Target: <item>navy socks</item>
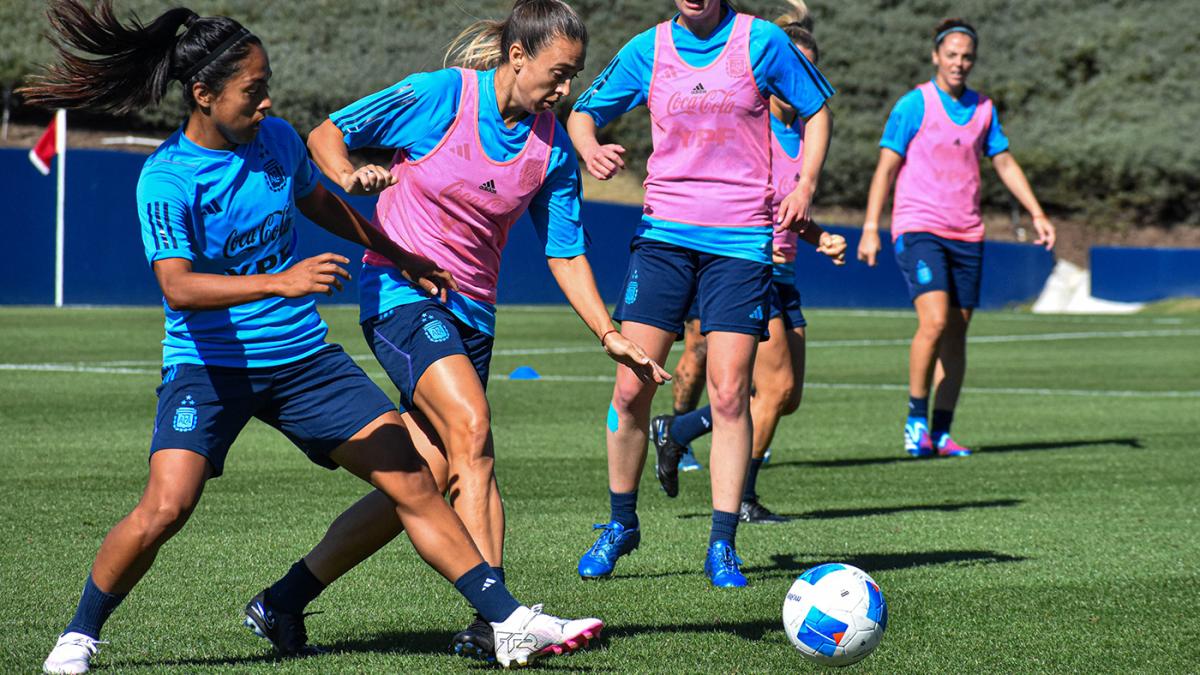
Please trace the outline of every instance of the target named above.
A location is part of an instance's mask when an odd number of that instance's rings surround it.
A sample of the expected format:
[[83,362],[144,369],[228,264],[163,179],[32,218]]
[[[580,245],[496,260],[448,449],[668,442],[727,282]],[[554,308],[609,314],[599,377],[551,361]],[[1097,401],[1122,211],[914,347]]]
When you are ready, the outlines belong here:
[[918,398],[910,396],[908,407],[908,417],[916,417],[922,420],[927,420],[929,416],[928,411],[929,397]]
[[125,595],[110,594],[102,591],[95,585],[89,572],[75,616],[67,626],[63,633],[74,632],[81,633],[95,639],[99,639],[100,632],[103,625],[112,613],[123,600]]
[[931,436],[936,439],[940,434],[949,433],[954,414],[954,410],[940,410],[934,409],[933,414],[931,428]]
[[710,547],[715,541],[722,540],[728,541],[731,545],[735,545],[736,533],[738,522],[738,514],[714,510],[712,517],[712,526],[709,543]]
[[758,475],[763,463],[763,459],[759,458],[752,458],[749,467],[743,490],[742,501],[751,501],[757,498],[756,487],[756,482]]
[[610,490],[610,498],[611,520],[619,523],[627,529],[638,528],[639,522],[636,512],[637,500],[637,492],[623,493],[615,493]]
[[673,418],[669,433],[672,440],[681,445],[688,445],[695,439],[710,432],[712,428],[711,406],[706,406],[692,412]]
[[302,558],[294,564],[285,575],[268,589],[265,594],[266,602],[276,609],[293,614],[302,613],[307,606],[327,587],[312,574]]
[[485,562],[481,562],[454,582],[455,587],[475,609],[482,618],[490,623],[497,623],[506,620],[514,611],[520,607],[520,603],[509,592],[499,574]]

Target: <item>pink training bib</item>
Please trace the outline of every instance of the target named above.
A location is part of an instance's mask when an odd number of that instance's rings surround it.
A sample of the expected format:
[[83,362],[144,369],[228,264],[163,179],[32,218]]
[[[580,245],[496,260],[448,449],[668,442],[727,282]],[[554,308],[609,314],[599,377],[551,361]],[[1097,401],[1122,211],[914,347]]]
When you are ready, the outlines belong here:
[[976,242],[984,239],[984,228],[980,212],[980,161],[993,114],[993,103],[981,94],[973,115],[966,125],[955,124],[945,111],[934,83],[928,81],[916,88],[923,94],[924,113],[920,128],[910,144],[896,181],[891,232],[893,239],[906,232],[927,232],[949,239]]
[[[780,204],[787,195],[794,191],[800,178],[803,161],[804,122],[800,120],[796,122],[800,136],[797,155],[794,159],[785,151],[773,132],[771,161],[774,196],[772,202],[772,220],[777,223]],[[773,237],[773,247],[776,252],[782,253],[788,263],[796,258],[798,234],[790,229],[783,232],[775,231]]]
[[[409,162],[403,150],[397,152],[390,169],[399,182],[381,193],[376,207],[375,222],[402,248],[429,258],[453,275],[462,294],[475,300],[494,304],[502,249],[514,222],[524,213],[544,182],[557,123],[551,110],[536,115],[524,149],[508,162],[496,162],[487,156],[479,139],[478,72],[457,68],[462,76],[462,91],[456,118],[438,145],[421,159]],[[379,266],[393,266],[386,258],[368,249],[362,262]]]
[[644,213],[654,218],[702,226],[737,227],[763,226],[771,224],[770,140],[769,109],[755,82],[749,58],[749,36],[753,17],[738,13],[724,49],[712,63],[702,68],[691,67],[678,54],[671,36],[672,22],[663,22],[656,27],[654,66],[647,105],[651,116],[653,151],[648,159]]

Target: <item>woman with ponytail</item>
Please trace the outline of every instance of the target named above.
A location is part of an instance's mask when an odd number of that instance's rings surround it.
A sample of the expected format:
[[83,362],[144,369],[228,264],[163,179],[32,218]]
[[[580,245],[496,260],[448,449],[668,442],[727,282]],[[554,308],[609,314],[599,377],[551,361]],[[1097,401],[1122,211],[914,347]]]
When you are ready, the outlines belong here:
[[[496,295],[501,253],[513,224],[528,210],[557,283],[607,354],[651,382],[668,379],[667,373],[613,327],[584,255],[586,240],[580,220],[580,182],[577,156],[551,109],[570,93],[570,82],[583,67],[588,34],[578,15],[561,0],[518,0],[506,20],[478,22],[453,41],[446,60],[457,67],[410,75],[393,86],[336,111],[309,136],[309,147],[320,170],[352,194],[380,194],[374,220],[393,242],[426,257],[453,273],[459,286],[441,303],[420,292],[377,248],[366,251],[361,277],[360,317],[364,338],[400,393],[400,407],[424,457],[496,576],[503,580],[504,511],[494,469],[495,458],[486,390],[495,331]],[[267,590],[267,598],[290,598],[292,611],[300,611],[327,585],[397,536],[404,529],[381,493],[374,491],[341,515],[315,549],[292,567],[321,580],[321,588],[291,582],[292,571]],[[451,641],[452,652],[489,661],[499,656],[500,641],[486,617],[479,615]],[[396,150],[390,167],[353,168],[348,152],[366,146]]]
[[[814,222],[807,222],[799,232],[787,229],[774,231],[768,330],[769,338],[758,345],[754,366],[750,412],[753,423],[752,452],[739,510],[739,522],[751,524],[781,523],[787,520],[761,504],[757,490],[757,479],[780,419],[795,412],[801,403],[805,368],[806,320],[802,312],[800,294],[795,285],[796,243],[801,238],[832,259],[834,265],[843,265],[846,245],[843,237],[826,232]],[[770,100],[772,143],[772,182],[775,188],[772,204],[773,212],[778,213],[782,199],[794,189],[803,169],[803,146],[805,126],[794,108],[778,97],[772,96]],[[686,451],[688,444],[711,430],[711,405],[683,414],[658,416],[651,421],[651,435],[660,454],[673,454]],[[818,47],[812,32],[813,21],[802,0],[793,0],[791,10],[775,20],[809,62],[818,64]],[[686,329],[691,336],[681,360],[704,367],[705,339],[692,324]],[[676,400],[691,397],[687,392],[676,392]],[[677,370],[676,388],[680,380]]]
[[[496,630],[512,634],[501,660],[523,663],[545,651],[563,650],[564,634],[595,633],[602,624],[596,620],[560,622],[518,603],[486,564],[459,519],[443,499],[428,465],[420,458],[393,404],[338,345],[324,342],[328,329],[317,313],[313,294],[340,291],[348,260],[331,253],[296,261],[296,210],[335,234],[376,250],[426,292],[445,294],[455,287],[449,275],[429,261],[403,250],[319,184],[301,139],[286,122],[268,116],[270,65],[261,41],[232,18],[199,16],[187,9],[174,9],[148,24],[118,21],[108,0],[89,10],[77,0],[54,0],[48,10],[61,60],[22,91],[30,102],[124,113],[160,101],[173,80],[181,83],[188,113],[184,124],[147,159],[136,192],[145,252],[163,293],[166,316],[162,382],[150,451],[149,478],[140,502],[106,535],[90,571],[76,613],[43,664],[46,673],[80,673],[88,671],[104,622],[150,568],[161,546],[185,525],[209,479],[221,476],[229,447],[252,416],[282,431],[316,464],[331,469],[342,466],[386,495],[389,513],[405,525],[419,554],[493,621]],[[307,650],[303,615],[275,609],[261,593],[247,605],[247,623],[287,655]]]
[[[674,0],[678,14],[629,41],[576,104],[567,126],[586,168],[599,180],[609,179],[624,166],[621,146],[597,141],[597,129],[644,103],[651,116],[654,149],[647,162],[646,201],[628,268],[625,293],[614,314],[626,335],[644,347],[652,359],[665,359],[693,300],[698,304],[701,332],[707,336],[707,386],[712,407],[713,447],[711,456],[712,526],[703,568],[713,586],[746,587],[734,543],[751,451],[750,391],[756,347],[767,332],[771,275],[772,227],[798,229],[809,221],[809,208],[829,141],[832,123],[825,102],[834,90],[777,25],[738,13],[721,0]],[[577,566],[582,579],[612,575],[617,559],[635,549],[642,539],[636,510],[638,482],[646,456],[651,403],[657,388],[626,368],[618,367],[608,422],[610,520]],[[807,124],[799,181],[772,214],[770,114],[768,101],[773,95],[789,103]],[[678,494],[679,447],[659,446],[657,474],[669,498]]]
[[[895,183],[891,232],[895,254],[917,314],[918,326],[910,347],[908,411],[904,427],[904,449],[911,457],[967,457],[972,452],[951,439],[950,428],[965,374],[967,329],[979,297],[984,247],[984,225],[980,213],[980,158],[989,156],[1002,182],[1032,216],[1039,243],[1049,250],[1054,246],[1055,228],[1043,211],[1021,167],[1011,153],[993,102],[965,85],[975,62],[979,36],[970,24],[958,18],[942,20],[934,29],[932,59],[935,77],[900,98],[888,118],[880,144],[880,157],[870,187],[858,258],[873,267],[881,247],[878,231],[879,222],[888,194]],[[931,421],[929,408],[931,388],[936,390]]]

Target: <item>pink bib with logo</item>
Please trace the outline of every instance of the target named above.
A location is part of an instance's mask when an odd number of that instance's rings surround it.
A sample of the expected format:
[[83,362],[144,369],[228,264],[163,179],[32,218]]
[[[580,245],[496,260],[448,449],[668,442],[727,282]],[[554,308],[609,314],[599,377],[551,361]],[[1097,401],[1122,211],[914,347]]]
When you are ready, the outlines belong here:
[[[420,160],[410,161],[403,150],[397,152],[390,169],[399,182],[382,192],[376,205],[375,222],[403,249],[429,258],[453,275],[462,294],[475,300],[494,304],[502,250],[514,222],[523,214],[544,183],[557,121],[550,110],[536,115],[524,149],[508,162],[496,162],[487,156],[479,139],[478,76],[475,70],[458,69],[462,77],[462,91],[456,118],[438,145]],[[378,266],[393,266],[386,258],[368,249],[362,262]]]
[[[803,148],[804,122],[800,120],[797,125],[800,137],[797,155],[794,159],[784,150],[774,133],[772,133],[772,182],[774,189],[774,196],[772,202],[772,220],[778,222],[777,216],[781,202],[789,194],[794,191],[799,181],[803,162]],[[773,238],[773,247],[776,252],[781,252],[789,263],[796,257],[798,234],[790,229],[783,232],[775,231]]]
[[975,242],[984,240],[984,228],[980,212],[980,162],[993,114],[992,101],[982,95],[970,120],[966,125],[955,124],[946,113],[933,82],[927,82],[917,87],[924,100],[924,113],[920,128],[910,143],[896,181],[891,232],[893,239],[906,232],[926,232],[950,239]]
[[724,49],[712,63],[700,69],[687,64],[674,48],[671,22],[663,22],[656,27],[654,67],[648,99],[652,128],[653,151],[648,160],[644,213],[653,218],[701,226],[730,227],[766,226],[771,224],[770,124],[768,107],[755,82],[749,56],[750,15],[738,14]]

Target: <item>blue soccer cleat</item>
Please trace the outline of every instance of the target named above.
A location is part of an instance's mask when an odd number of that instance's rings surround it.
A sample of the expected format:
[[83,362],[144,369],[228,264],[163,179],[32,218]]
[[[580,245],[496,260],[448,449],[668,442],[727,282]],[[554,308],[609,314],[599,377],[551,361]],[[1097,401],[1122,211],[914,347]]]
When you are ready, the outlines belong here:
[[681,472],[702,471],[704,466],[697,460],[691,447],[685,445],[685,452],[681,457],[679,461],[678,470]]
[[967,457],[972,455],[972,451],[969,449],[960,445],[951,438],[949,432],[945,432],[940,434],[936,444],[937,454],[942,457]]
[[705,572],[714,587],[723,588],[740,588],[748,585],[748,580],[741,572],[739,566],[743,562],[737,555],[733,546],[728,540],[717,540],[711,544],[708,550],[704,566]]
[[906,419],[904,430],[904,441],[905,451],[911,456],[917,458],[924,458],[931,457],[936,453],[931,439],[926,421],[919,417],[910,417]]
[[582,579],[597,579],[611,576],[618,558],[635,550],[640,543],[640,528],[627,529],[615,520],[606,524],[595,524],[594,529],[603,530],[595,543],[581,558],[578,564],[578,572]]
[[765,451],[764,455],[762,459],[762,466],[766,467],[765,466],[770,463],[771,458],[772,454],[772,450],[769,446]]

